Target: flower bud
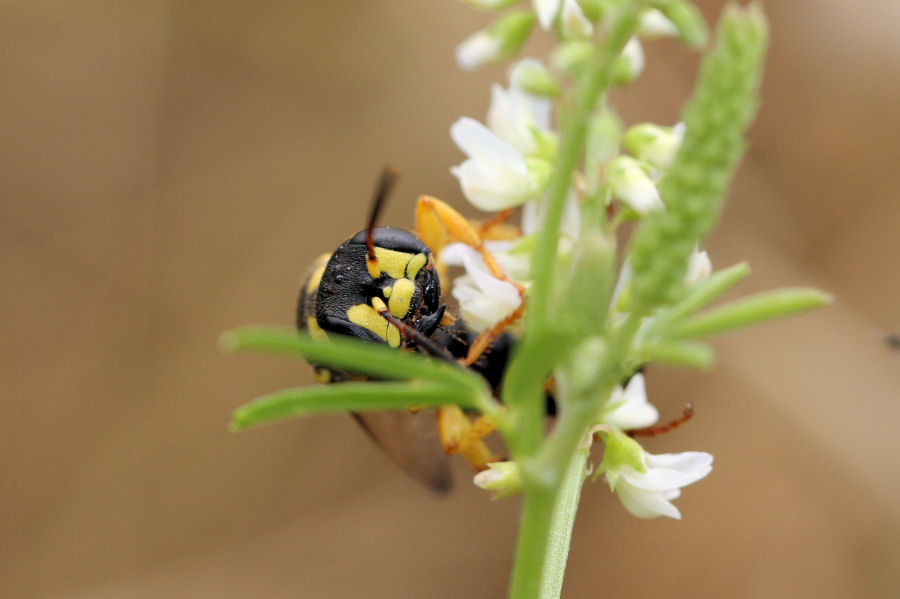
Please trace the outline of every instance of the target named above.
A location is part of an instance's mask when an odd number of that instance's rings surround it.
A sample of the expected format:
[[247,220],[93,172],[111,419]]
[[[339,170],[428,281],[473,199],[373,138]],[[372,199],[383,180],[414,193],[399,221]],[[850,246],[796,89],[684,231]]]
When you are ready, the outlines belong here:
[[652,39],[662,37],[679,36],[679,30],[662,12],[657,9],[649,9],[641,13],[640,17],[640,21],[637,32],[640,37]]
[[557,97],[561,90],[559,83],[551,72],[538,60],[531,58],[525,58],[516,64],[510,74],[510,85],[537,96],[550,97]]
[[607,171],[608,182],[612,188],[614,195],[639,214],[643,215],[653,211],[665,210],[655,185],[636,159],[625,156],[619,156],[610,162]]
[[621,54],[616,58],[613,67],[612,80],[617,85],[622,85],[633,82],[639,77],[643,70],[645,65],[645,59],[642,47],[637,37],[633,36],[626,44],[623,49]]
[[649,123],[644,123],[629,128],[624,135],[623,144],[632,155],[658,168],[667,169],[671,166],[680,147],[684,136],[685,130],[684,124],[680,123],[670,128],[662,127]]
[[492,492],[491,499],[499,499],[522,493],[522,481],[520,469],[514,460],[488,463],[488,469],[478,473],[474,477],[474,483],[481,488]]
[[470,36],[457,46],[455,54],[458,65],[465,70],[473,70],[485,65],[492,64],[513,56],[518,53],[529,37],[536,17],[529,11],[515,11],[499,19],[487,29],[479,31]]
[[551,59],[553,66],[558,69],[566,71],[574,75],[579,74],[590,61],[594,53],[594,47],[590,42],[582,40],[569,40],[561,43],[554,52]]
[[696,247],[689,258],[687,269],[685,276],[685,281],[688,285],[700,282],[708,278],[712,271],[711,261],[707,252],[698,250]]
[[590,21],[586,19],[578,3],[574,0],[564,0],[561,15],[561,27],[564,38],[589,38],[593,33],[593,26]]

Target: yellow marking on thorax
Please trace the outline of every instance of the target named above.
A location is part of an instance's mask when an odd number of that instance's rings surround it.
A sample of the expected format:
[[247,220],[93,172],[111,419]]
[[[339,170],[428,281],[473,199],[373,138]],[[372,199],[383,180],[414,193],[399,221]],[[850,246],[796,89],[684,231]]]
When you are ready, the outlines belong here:
[[316,318],[312,316],[307,316],[307,328],[310,332],[310,336],[316,339],[327,339],[327,334],[318,324]]
[[331,255],[326,253],[319,256],[314,263],[314,269],[310,275],[307,284],[307,295],[311,295],[318,287],[326,267]]
[[415,291],[415,283],[408,279],[400,279],[395,282],[392,291],[389,296],[388,306],[391,314],[396,317],[402,319],[407,315],[410,309],[410,304]]
[[[386,319],[379,315],[375,308],[366,304],[358,304],[347,309],[347,317],[351,322],[368,330],[387,341],[389,346],[397,348],[400,344],[400,337],[399,330],[388,322]],[[380,302],[382,307],[384,305],[379,298],[373,298],[373,303]]]

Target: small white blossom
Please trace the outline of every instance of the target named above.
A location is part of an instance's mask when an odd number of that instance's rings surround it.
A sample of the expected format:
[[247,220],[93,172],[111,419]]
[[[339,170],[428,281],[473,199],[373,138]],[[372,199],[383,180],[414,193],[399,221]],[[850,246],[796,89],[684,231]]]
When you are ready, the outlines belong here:
[[586,19],[578,3],[574,0],[564,0],[561,16],[561,21],[563,33],[566,37],[574,37],[583,38],[590,37],[593,33],[593,26],[590,21]]
[[625,508],[633,515],[640,518],[652,518],[664,516],[680,520],[681,514],[671,501],[680,496],[680,489],[703,478],[712,471],[713,456],[704,452],[690,452],[654,455],[644,452],[643,459],[646,472],[641,472],[629,466],[622,466],[616,473],[607,473],[607,478]]
[[559,12],[562,0],[533,0],[533,5],[537,14],[538,20],[544,30],[549,30],[552,25],[555,18]]
[[491,87],[491,103],[487,116],[487,125],[499,137],[511,145],[524,156],[533,155],[537,149],[536,134],[549,130],[552,102],[548,99],[534,96],[512,86],[507,90],[496,84]]
[[482,124],[470,118],[462,117],[451,128],[451,136],[456,145],[470,158],[458,166],[451,168],[451,173],[460,180],[462,190],[467,199],[476,207],[485,211],[497,211],[519,205],[531,198],[535,191],[535,184],[522,155],[512,146],[504,141]]
[[467,70],[474,70],[482,66],[495,62],[503,57],[503,40],[486,31],[478,31],[467,38],[456,47],[455,54],[456,61],[460,68]]
[[689,284],[695,284],[708,278],[712,271],[711,259],[706,251],[699,251],[696,246],[689,258],[687,269],[685,276],[685,282]]
[[603,418],[603,422],[623,430],[632,430],[652,426],[658,419],[658,410],[648,402],[647,397],[644,376],[640,373],[636,373],[630,380],[624,390],[620,387],[613,391],[607,408],[611,408]]
[[492,275],[478,252],[470,246],[460,243],[453,243],[444,248],[440,257],[446,264],[465,267],[466,274],[453,280],[452,296],[458,301],[461,315],[472,330],[479,332],[489,329],[515,311],[521,303],[521,298],[515,286],[508,282],[498,279]]
[[634,81],[643,71],[645,64],[645,59],[643,49],[637,36],[632,36],[625,45],[620,56],[620,64],[623,65],[617,75],[618,80],[626,82]]
[[607,171],[608,181],[612,188],[614,195],[629,206],[636,212],[643,215],[653,211],[663,210],[664,206],[654,183],[636,160],[626,156],[619,156],[610,162]]
[[673,36],[677,36],[679,32],[677,28],[662,12],[657,9],[648,9],[641,13],[639,26],[637,32],[641,37],[652,38]]
[[667,169],[671,166],[682,143],[686,129],[684,123],[679,123],[670,128],[662,127],[649,123],[643,123],[632,127],[626,132],[623,138],[623,145],[636,157],[658,168]]

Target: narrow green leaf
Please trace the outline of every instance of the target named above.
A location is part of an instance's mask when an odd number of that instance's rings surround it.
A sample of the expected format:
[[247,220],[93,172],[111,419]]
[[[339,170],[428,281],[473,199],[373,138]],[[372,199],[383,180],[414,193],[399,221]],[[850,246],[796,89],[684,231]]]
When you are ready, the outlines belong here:
[[446,385],[415,381],[407,383],[372,382],[350,382],[337,384],[286,389],[258,398],[238,408],[233,415],[232,430],[240,430],[284,419],[322,413],[399,410],[411,408],[429,408],[452,404],[459,405],[464,408],[475,408],[472,402],[455,388]]
[[701,314],[688,320],[674,325],[664,334],[670,338],[692,338],[725,332],[757,324],[822,307],[832,302],[832,297],[828,294],[812,288],[784,288],[772,291],[756,294]]
[[640,348],[638,352],[641,358],[641,362],[652,361],[707,370],[712,367],[715,361],[715,354],[712,348],[704,343],[692,341],[662,341],[655,344]]
[[320,365],[384,379],[401,380],[421,379],[458,387],[468,390],[470,395],[488,393],[486,383],[479,375],[452,362],[430,358],[423,355],[400,351],[379,344],[333,335],[324,341],[293,330],[268,327],[244,327],[225,332],[220,339],[221,346],[228,351],[248,350],[279,355],[303,357],[313,363]]
[[750,274],[749,264],[742,262],[712,274],[709,278],[694,285],[683,299],[670,308],[663,310],[651,326],[652,333],[663,330],[670,324],[693,314],[711,303]]

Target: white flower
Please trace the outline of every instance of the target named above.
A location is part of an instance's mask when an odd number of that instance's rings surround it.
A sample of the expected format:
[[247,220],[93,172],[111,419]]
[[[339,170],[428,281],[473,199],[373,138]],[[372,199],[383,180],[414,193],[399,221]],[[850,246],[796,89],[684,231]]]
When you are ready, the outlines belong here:
[[593,33],[593,27],[589,20],[585,18],[581,8],[575,0],[564,0],[561,17],[561,21],[563,33],[566,37],[576,37],[583,38],[590,37]]
[[452,294],[459,303],[460,313],[472,330],[479,332],[489,329],[515,311],[521,303],[521,298],[515,286],[508,282],[495,278],[490,272],[479,253],[470,246],[460,243],[454,243],[444,247],[440,257],[448,265],[464,266],[467,274],[454,279]]
[[506,90],[496,84],[491,87],[491,103],[487,116],[487,125],[499,137],[511,145],[524,156],[533,155],[537,149],[535,134],[540,132],[549,130],[552,101],[529,94],[513,86]]
[[658,411],[647,399],[644,376],[640,373],[636,373],[630,380],[625,388],[618,387],[612,394],[607,409],[611,409],[603,418],[604,423],[615,426],[623,430],[629,430],[643,428],[654,424],[658,419]]
[[662,127],[649,123],[643,123],[632,127],[626,132],[623,138],[623,144],[636,157],[658,168],[667,169],[671,166],[682,143],[686,129],[684,123],[679,123],[670,128]]
[[456,145],[470,158],[458,166],[451,168],[451,173],[460,180],[462,190],[467,199],[476,207],[485,211],[497,211],[520,205],[529,199],[535,193],[535,185],[522,155],[508,143],[504,141],[482,124],[470,118],[462,117],[451,128],[451,136]]
[[617,62],[622,66],[617,66],[616,79],[621,82],[630,82],[635,80],[643,71],[645,64],[645,59],[642,47],[637,36],[632,36],[625,45],[621,53]]
[[664,206],[654,183],[635,159],[625,156],[619,156],[609,163],[607,172],[608,176],[608,181],[612,188],[614,195],[627,204],[635,211],[642,215],[652,211],[663,210]]
[[503,55],[503,40],[496,36],[492,35],[487,31],[481,30],[468,37],[456,47],[455,54],[456,61],[460,68],[467,70],[473,70],[501,59]]
[[562,0],[533,0],[533,5],[538,17],[539,22],[544,30],[549,30],[556,16],[559,12]]
[[677,28],[662,12],[657,9],[649,9],[641,13],[640,18],[640,23],[637,32],[641,37],[652,38],[672,36],[676,36],[680,33]]
[[[676,454],[664,454],[654,455],[645,452],[643,456],[646,472],[640,472],[628,466],[622,466],[615,474],[611,485],[625,508],[633,515],[640,518],[652,518],[664,516],[680,520],[681,514],[671,501],[680,496],[680,489],[705,477],[712,469],[713,456],[704,452],[687,452]],[[609,472],[606,477],[610,479]]]
[[690,256],[688,262],[687,270],[685,276],[685,282],[689,284],[697,283],[706,279],[710,276],[712,269],[711,261],[706,251],[700,251],[695,247]]

